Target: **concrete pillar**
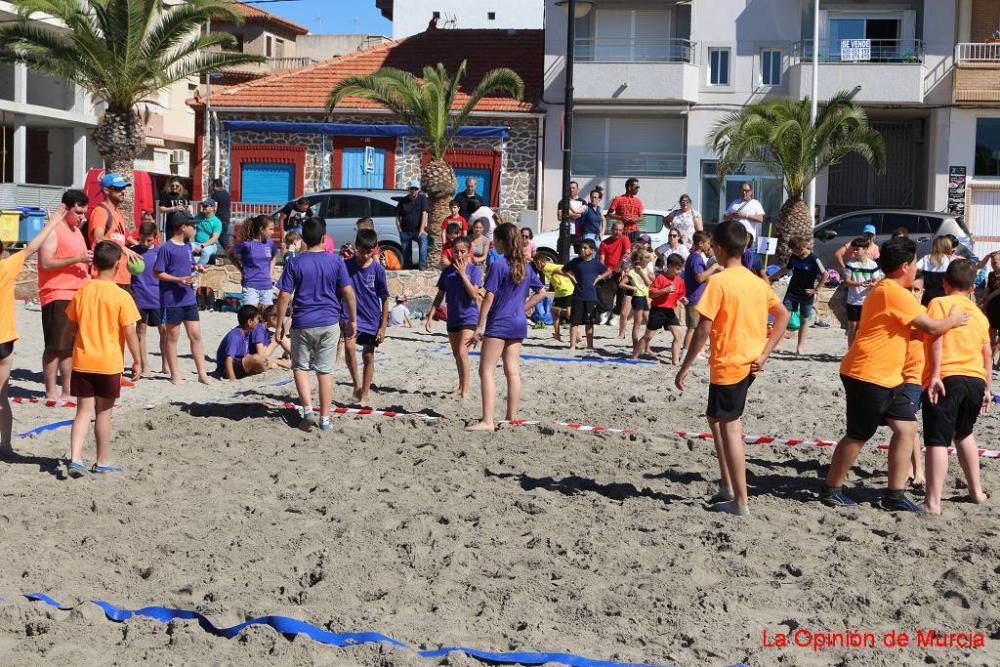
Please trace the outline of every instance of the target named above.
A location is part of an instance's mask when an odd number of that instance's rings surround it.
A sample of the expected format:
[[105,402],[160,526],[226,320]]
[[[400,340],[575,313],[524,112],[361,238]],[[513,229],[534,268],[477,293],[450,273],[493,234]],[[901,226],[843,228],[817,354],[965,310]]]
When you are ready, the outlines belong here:
[[28,69],[26,65],[22,63],[18,63],[14,65],[14,102],[26,105],[28,96],[27,94],[28,80]]
[[13,182],[17,184],[22,184],[26,182],[27,138],[27,131],[26,116],[18,114],[14,116],[13,146],[12,148],[13,170]]
[[88,142],[88,129],[81,127],[73,127],[72,177],[73,187],[82,188],[85,180],[88,168],[87,150]]

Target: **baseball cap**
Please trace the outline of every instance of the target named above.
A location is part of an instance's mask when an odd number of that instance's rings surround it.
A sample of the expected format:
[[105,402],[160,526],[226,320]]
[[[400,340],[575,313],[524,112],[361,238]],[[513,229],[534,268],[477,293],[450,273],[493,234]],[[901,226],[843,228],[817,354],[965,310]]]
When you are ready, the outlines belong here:
[[118,173],[111,172],[105,174],[100,181],[100,185],[101,189],[110,187],[121,188],[130,187],[131,184],[127,181]]
[[639,237],[640,240],[646,242],[651,242],[651,236],[648,234],[641,234]]
[[213,199],[209,198],[205,198],[207,199],[202,200],[200,205],[203,207],[207,207],[216,206],[217,202]]
[[405,295],[401,295],[396,297],[396,303],[402,303],[407,301],[407,297]]
[[408,184],[408,189],[420,189],[420,183],[419,179],[411,179]]
[[870,234],[874,235],[878,233],[875,226],[870,224],[864,226],[862,234]]

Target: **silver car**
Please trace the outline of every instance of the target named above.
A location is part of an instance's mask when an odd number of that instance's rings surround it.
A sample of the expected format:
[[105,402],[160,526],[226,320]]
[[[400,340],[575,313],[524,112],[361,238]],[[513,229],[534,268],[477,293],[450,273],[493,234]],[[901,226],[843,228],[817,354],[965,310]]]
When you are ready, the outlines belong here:
[[862,235],[865,227],[872,224],[876,230],[876,242],[880,244],[889,239],[894,231],[901,228],[906,230],[910,238],[918,243],[917,254],[918,258],[930,253],[932,242],[937,235],[954,234],[966,249],[962,254],[973,255],[974,241],[971,234],[962,222],[950,214],[930,211],[882,209],[871,209],[842,214],[828,219],[817,225],[814,231],[814,251],[826,267],[839,268],[834,256],[837,251],[852,240]]

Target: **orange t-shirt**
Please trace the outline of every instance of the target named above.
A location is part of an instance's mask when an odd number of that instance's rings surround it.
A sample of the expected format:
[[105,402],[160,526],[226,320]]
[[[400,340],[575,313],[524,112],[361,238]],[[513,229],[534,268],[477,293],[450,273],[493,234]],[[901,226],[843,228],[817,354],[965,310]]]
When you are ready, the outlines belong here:
[[718,385],[729,385],[739,383],[749,375],[751,363],[757,359],[765,347],[767,336],[767,314],[781,302],[767,282],[761,280],[747,269],[740,266],[730,268],[710,277],[696,308],[699,314],[712,321],[710,337],[711,355],[709,362],[710,368],[710,383]]
[[910,338],[907,344],[906,354],[902,374],[904,383],[921,385],[925,364],[925,360],[924,337],[921,331],[915,328],[911,328]]
[[[983,346],[989,344],[989,323],[979,308],[967,296],[960,294],[954,294],[933,299],[928,306],[928,314],[937,319],[942,319],[947,317],[953,306],[970,315],[967,324],[950,330],[941,336],[940,377],[943,379],[952,376],[975,377],[987,381],[987,370],[984,365]],[[927,363],[923,373],[924,387],[929,384],[932,363]],[[930,360],[932,342],[928,342],[926,350],[928,360]]]
[[12,254],[8,258],[0,260],[0,343],[6,343],[18,339],[15,314],[15,286],[16,280],[22,269],[26,258],[26,253],[22,251]]
[[72,370],[102,374],[122,373],[124,361],[125,327],[139,321],[140,315],[130,294],[111,281],[98,279],[88,283],[78,290],[66,310],[67,319],[78,324],[72,353]]
[[910,339],[912,322],[925,311],[910,291],[891,279],[884,279],[874,286],[866,298],[856,337],[853,344],[840,364],[840,374],[886,388],[895,388],[903,383],[903,369]]
[[[90,280],[90,266],[85,262],[76,263],[59,269],[52,270],[43,268],[39,259],[37,272],[38,276],[39,300],[42,306],[58,300],[70,301],[76,291],[84,284]],[[88,249],[83,235],[77,226],[65,222],[54,228],[52,234],[55,238],[56,248],[52,259],[64,259],[81,255]]]
[[[88,234],[91,247],[96,246],[95,232],[96,228],[107,229],[109,210],[112,218],[110,228],[103,240],[113,241],[123,248],[128,247],[128,231],[124,215],[120,210],[109,205],[100,205],[91,212],[88,227]],[[131,279],[127,266],[127,259],[123,253],[116,268],[115,283],[122,285],[131,285]],[[92,274],[96,277],[97,273],[96,267]]]

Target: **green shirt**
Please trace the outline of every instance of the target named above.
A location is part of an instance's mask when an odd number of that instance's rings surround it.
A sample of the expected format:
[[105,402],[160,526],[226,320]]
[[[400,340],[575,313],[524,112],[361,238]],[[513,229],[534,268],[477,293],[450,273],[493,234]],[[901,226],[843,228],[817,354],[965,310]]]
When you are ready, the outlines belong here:
[[214,214],[207,218],[203,213],[199,213],[195,219],[195,223],[196,231],[194,239],[195,243],[202,244],[206,242],[214,235],[221,235],[223,226],[221,220]]

